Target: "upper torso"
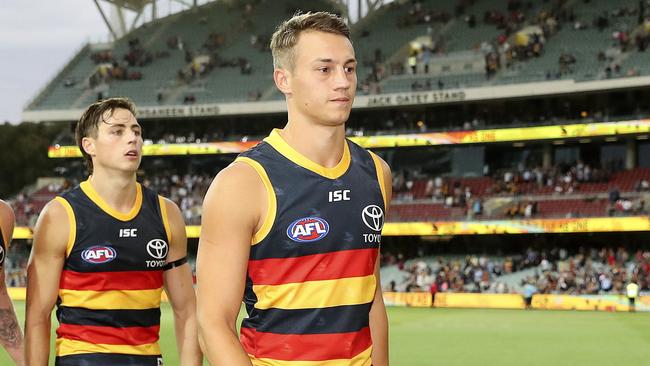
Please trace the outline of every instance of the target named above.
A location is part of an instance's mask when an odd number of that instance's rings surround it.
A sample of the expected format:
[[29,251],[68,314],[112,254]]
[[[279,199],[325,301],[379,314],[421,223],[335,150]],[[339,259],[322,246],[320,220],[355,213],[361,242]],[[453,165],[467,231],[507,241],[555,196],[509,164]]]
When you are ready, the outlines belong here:
[[310,161],[295,151],[275,131],[265,141],[240,156],[238,160],[254,166],[273,195],[268,198],[271,215],[254,238],[250,253],[244,301],[250,316],[243,321],[240,338],[254,365],[288,364],[292,361],[312,361],[345,360],[351,365],[369,365],[372,346],[369,328],[369,313],[376,289],[375,265],[378,253],[384,217],[384,205],[382,188],[378,179],[378,161],[370,153],[348,141],[341,162],[333,168],[324,168]]
[[57,363],[64,365],[66,360],[82,357],[84,361],[106,363],[109,359],[118,364],[157,365],[160,354],[158,340],[160,321],[160,300],[163,284],[162,270],[169,248],[169,233],[163,200],[153,192],[138,185],[135,203],[131,212],[125,214],[115,211],[103,201],[88,182],[83,182],[80,186],[56,198],[74,218],[69,220],[71,235],[60,280],[57,316],[60,323],[57,333]]

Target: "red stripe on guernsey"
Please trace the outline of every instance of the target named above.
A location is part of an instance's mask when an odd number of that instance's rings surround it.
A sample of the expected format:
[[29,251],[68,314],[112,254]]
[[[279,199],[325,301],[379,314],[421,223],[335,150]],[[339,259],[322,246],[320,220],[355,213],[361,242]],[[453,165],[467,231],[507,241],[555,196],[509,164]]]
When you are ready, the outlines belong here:
[[256,260],[249,260],[248,267],[248,273],[254,285],[276,285],[309,281],[330,280],[343,278],[367,276],[373,274],[378,248],[370,248],[341,251],[297,257],[283,258],[275,258]]
[[246,352],[258,358],[266,358],[278,360],[297,361],[320,361],[338,359],[350,359],[367,349],[372,345],[369,327],[365,327],[356,332],[321,334],[282,334],[259,332],[251,328],[241,327],[240,340]]
[[128,327],[120,328],[104,326],[93,326],[64,324],[60,324],[57,330],[57,337],[73,340],[77,340],[97,344],[124,345],[139,345],[157,342],[159,337],[159,326],[143,327]]
[[112,272],[95,272],[89,273],[67,270],[63,270],[60,279],[59,289],[104,291],[113,290],[143,290],[156,289],[163,286],[163,280],[162,271],[134,271]]

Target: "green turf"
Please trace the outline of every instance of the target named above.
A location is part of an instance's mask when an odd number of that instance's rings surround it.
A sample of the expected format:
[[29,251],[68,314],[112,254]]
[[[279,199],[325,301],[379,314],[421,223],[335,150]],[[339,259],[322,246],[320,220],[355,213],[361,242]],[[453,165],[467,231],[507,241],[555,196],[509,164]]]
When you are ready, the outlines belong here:
[[[395,366],[464,365],[534,366],[587,365],[591,366],[640,365],[650,365],[650,313],[613,313],[595,312],[439,309],[389,308],[391,365]],[[178,365],[170,305],[164,304],[161,331],[161,345],[166,366]],[[10,365],[9,357],[0,350],[0,365]],[[16,302],[21,322],[24,317],[24,302]]]

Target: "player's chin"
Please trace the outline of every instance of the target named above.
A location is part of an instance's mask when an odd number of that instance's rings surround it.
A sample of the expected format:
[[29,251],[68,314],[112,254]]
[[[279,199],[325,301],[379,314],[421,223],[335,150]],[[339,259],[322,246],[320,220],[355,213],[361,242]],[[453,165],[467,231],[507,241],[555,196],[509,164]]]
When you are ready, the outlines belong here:
[[340,125],[346,123],[350,115],[350,111],[349,110],[347,111],[340,111],[331,114],[329,119],[330,125]]
[[140,165],[141,161],[142,160],[138,159],[136,160],[131,160],[123,164],[121,164],[121,170],[122,170],[129,173],[136,173]]

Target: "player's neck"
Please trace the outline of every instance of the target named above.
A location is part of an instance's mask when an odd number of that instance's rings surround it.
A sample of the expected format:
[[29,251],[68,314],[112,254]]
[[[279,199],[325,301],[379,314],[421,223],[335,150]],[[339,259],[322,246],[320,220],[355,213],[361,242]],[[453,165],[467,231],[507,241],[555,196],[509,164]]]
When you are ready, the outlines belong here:
[[336,166],[341,160],[343,155],[345,140],[345,129],[344,125],[337,126],[309,125],[305,123],[289,121],[285,127],[280,133],[285,142],[295,150],[310,160],[324,167],[329,168]]
[[115,174],[102,170],[95,170],[88,180],[92,187],[96,192],[106,203],[119,212],[126,213],[130,212],[135,203],[137,191],[136,186],[136,178],[135,173],[126,175],[120,174]]

